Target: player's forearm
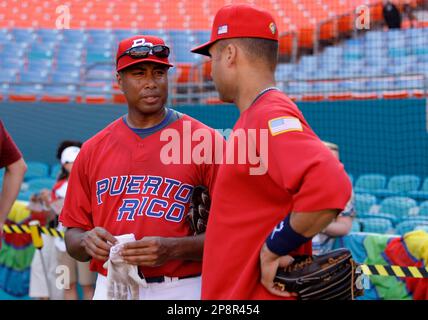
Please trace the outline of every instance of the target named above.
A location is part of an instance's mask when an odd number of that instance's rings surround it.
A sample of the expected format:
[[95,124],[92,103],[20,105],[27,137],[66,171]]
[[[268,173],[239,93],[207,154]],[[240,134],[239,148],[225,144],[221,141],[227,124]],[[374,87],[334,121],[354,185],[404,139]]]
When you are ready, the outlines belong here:
[[21,159],[12,164],[6,168],[4,175],[2,190],[0,197],[0,224],[4,223],[11,208],[18,195],[27,167],[23,159]]
[[298,233],[305,237],[312,237],[326,228],[336,217],[340,210],[322,210],[324,211],[313,212],[309,212],[291,213],[290,226]]
[[171,259],[189,260],[200,261],[202,260],[203,250],[204,244],[205,234],[201,234],[199,235],[186,237],[176,238],[169,238],[170,242]]
[[65,240],[67,251],[71,257],[79,261],[84,262],[88,261],[92,258],[86,251],[82,241],[86,231],[82,229],[76,228],[67,229],[65,233]]

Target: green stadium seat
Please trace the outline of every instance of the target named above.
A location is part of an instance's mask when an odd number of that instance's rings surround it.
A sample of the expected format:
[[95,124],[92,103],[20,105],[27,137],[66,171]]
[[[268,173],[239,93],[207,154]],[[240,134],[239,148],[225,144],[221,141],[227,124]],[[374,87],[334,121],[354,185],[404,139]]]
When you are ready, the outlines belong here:
[[355,194],[355,208],[358,217],[363,216],[366,214],[370,213],[371,209],[376,203],[377,201],[375,196],[370,194]]
[[409,192],[409,196],[415,199],[420,200],[428,200],[428,176],[424,181],[422,186],[420,190],[415,191],[411,191]]
[[428,201],[425,201],[420,204],[419,209],[418,216],[428,217]]
[[366,218],[362,219],[359,219],[362,229],[363,232],[374,233],[384,234],[388,233],[392,233],[394,229],[392,223],[388,219],[378,218]]
[[360,193],[371,193],[376,190],[384,189],[386,184],[386,176],[382,174],[365,174],[360,176],[359,176],[355,184],[355,192]]
[[49,176],[49,167],[47,164],[40,162],[32,161],[27,162],[27,164],[28,168],[24,178],[26,182],[32,180],[30,179],[41,178],[45,178]]
[[379,213],[385,214],[389,214],[395,216],[398,220],[402,220],[406,219],[409,215],[410,209],[417,207],[417,202],[413,199],[405,197],[389,197],[385,199],[380,203]]
[[428,228],[428,221],[424,222],[419,221],[415,221],[409,220],[411,221],[404,221],[397,225],[395,229],[397,234],[402,235],[411,231],[418,229],[418,230],[422,228]]
[[417,191],[419,187],[420,183],[420,178],[415,175],[398,175],[390,178],[386,189],[382,190],[376,190],[372,192],[377,196],[384,197],[398,196],[400,195],[405,196],[410,192]]

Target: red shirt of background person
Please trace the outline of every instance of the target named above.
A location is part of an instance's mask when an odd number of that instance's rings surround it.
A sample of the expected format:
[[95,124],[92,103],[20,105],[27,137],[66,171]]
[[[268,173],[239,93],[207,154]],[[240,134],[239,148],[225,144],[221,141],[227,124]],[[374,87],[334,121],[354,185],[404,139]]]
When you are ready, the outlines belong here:
[[3,225],[12,206],[18,195],[27,167],[20,151],[5,128],[2,121],[0,119],[0,168],[5,168],[3,180],[2,191],[0,195],[0,249],[1,247],[1,237],[3,229]]
[[[251,173],[254,164],[224,164],[220,166],[213,194],[212,203],[207,229],[203,260],[202,299],[295,299],[292,294],[280,291],[274,284],[273,279],[278,267],[288,265],[292,260],[291,256],[298,254],[312,254],[310,241],[292,249],[289,255],[278,256],[266,246],[266,239],[282,220],[288,221],[294,233],[289,230],[288,235],[298,233],[301,238],[309,239],[327,226],[345,206],[351,196],[351,185],[342,165],[323,144],[312,130],[295,104],[275,86],[275,72],[278,50],[278,31],[273,17],[265,10],[246,4],[224,6],[217,14],[214,20],[210,42],[191,51],[211,56],[213,79],[222,101],[235,103],[240,111],[240,116],[234,127],[235,132],[246,132],[248,137],[255,129],[257,139],[255,146],[267,171],[257,175]],[[234,139],[228,138],[227,150],[239,151],[239,146]]]

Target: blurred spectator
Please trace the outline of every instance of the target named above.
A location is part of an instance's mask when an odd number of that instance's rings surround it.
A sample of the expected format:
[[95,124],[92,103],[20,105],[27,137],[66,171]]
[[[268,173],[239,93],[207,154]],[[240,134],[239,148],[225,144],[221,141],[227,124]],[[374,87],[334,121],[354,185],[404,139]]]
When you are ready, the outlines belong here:
[[[83,290],[83,298],[87,300],[92,299],[96,274],[89,270],[89,262],[82,263],[77,261],[69,256],[66,250],[64,241],[60,238],[55,238],[43,235],[44,244],[42,251],[47,271],[49,284],[47,286],[43,268],[38,254],[33,261],[30,282],[30,295],[32,298],[78,300],[77,285],[77,279]],[[39,220],[50,227],[58,229],[60,231],[64,231],[62,225],[58,223],[58,216],[61,212],[67,188],[69,175],[72,169],[73,164],[80,150],[82,143],[77,141],[67,141],[62,142],[58,147],[56,156],[61,164],[61,170],[57,178],[57,182],[51,190],[44,189],[32,197],[30,205],[34,216],[34,212],[42,212],[42,216]],[[69,282],[64,284],[64,290],[60,289],[55,286],[58,274],[56,270],[57,266],[66,266],[69,272]]]
[[27,167],[20,151],[5,128],[2,121],[0,119],[0,168],[5,168],[2,188],[0,196],[0,249],[1,249],[3,226],[9,212],[20,191],[21,186]]
[[[313,254],[316,255],[322,254],[333,249],[334,242],[336,237],[345,236],[351,231],[353,219],[356,213],[353,205],[354,199],[354,193],[347,204],[345,209],[338,215],[336,219],[332,222],[320,233],[313,237],[312,243],[313,249]],[[332,152],[339,160],[339,147],[335,144],[328,142],[323,142]]]
[[389,29],[397,29],[401,28],[401,14],[398,8],[395,4],[388,0],[384,0],[383,13],[383,15],[385,22]]
[[409,26],[411,28],[413,28],[417,26],[417,19],[415,15],[414,14],[414,9],[410,2],[408,1],[406,1],[403,5],[402,9],[403,15],[403,25],[405,24]]
[[[91,300],[94,293],[94,286],[96,278],[96,273],[91,272],[89,268],[89,262],[79,262],[71,257],[66,251],[65,243],[63,239],[57,237],[55,240],[58,252],[58,263],[68,268],[70,272],[70,284],[69,288],[64,290],[64,299],[69,300],[78,300],[77,287],[77,280],[82,288],[83,294],[83,298],[86,300]],[[57,179],[57,182],[53,188],[50,199],[46,199],[50,207],[58,217],[62,209],[68,184],[68,179],[73,166],[73,164],[80,150],[82,143],[75,141],[63,141],[59,147],[57,153],[57,157],[60,161],[62,166],[61,171]],[[60,222],[57,228],[62,231],[65,231]]]

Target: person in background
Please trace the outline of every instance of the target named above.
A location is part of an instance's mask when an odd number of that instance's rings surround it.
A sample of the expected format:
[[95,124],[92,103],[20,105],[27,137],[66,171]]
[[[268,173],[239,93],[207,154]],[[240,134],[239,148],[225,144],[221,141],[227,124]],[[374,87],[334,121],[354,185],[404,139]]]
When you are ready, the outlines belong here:
[[401,27],[402,17],[401,19],[401,14],[398,7],[391,1],[389,0],[384,0],[383,13],[383,15],[385,22],[389,29],[400,29]]
[[[58,265],[67,267],[69,271],[70,277],[69,286],[64,287],[64,300],[78,300],[77,285],[77,279],[83,291],[83,300],[91,300],[94,293],[94,286],[96,278],[96,274],[89,269],[89,262],[80,262],[74,259],[67,253],[64,240],[60,238],[55,238],[55,244],[57,251]],[[58,148],[57,153],[57,157],[60,161],[61,165],[61,170],[52,191],[44,190],[41,193],[43,201],[48,209],[52,212],[57,220],[62,209],[68,185],[68,179],[75,160],[80,150],[82,143],[77,141],[63,141]],[[60,222],[57,228],[61,231],[65,231]]]
[[[315,236],[312,240],[312,249],[314,255],[319,255],[327,252],[333,249],[335,238],[338,237],[347,235],[351,230],[352,228],[353,219],[356,214],[353,203],[354,203],[354,196],[353,193],[350,200],[347,204],[344,210],[338,215],[336,219],[329,224],[323,231]],[[328,142],[323,142],[332,152],[337,159],[340,159],[339,154],[339,147],[335,144]]]
[[22,154],[9,134],[4,126],[2,121],[0,119],[0,168],[5,168],[2,188],[0,196],[0,251],[1,249],[3,226],[11,208],[18,195],[27,167],[22,155]]

